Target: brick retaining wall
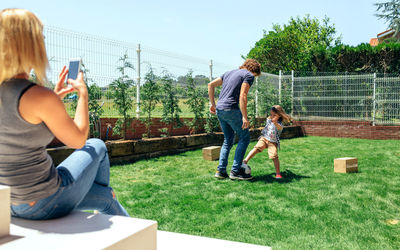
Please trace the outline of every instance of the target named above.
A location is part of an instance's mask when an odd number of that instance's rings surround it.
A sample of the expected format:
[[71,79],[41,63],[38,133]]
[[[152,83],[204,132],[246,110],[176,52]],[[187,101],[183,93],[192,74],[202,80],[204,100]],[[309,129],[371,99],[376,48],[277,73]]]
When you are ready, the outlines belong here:
[[295,121],[294,124],[295,125],[301,126],[305,135],[317,136],[338,137],[356,138],[369,139],[393,139],[400,140],[400,126],[372,126],[371,122],[355,121]]

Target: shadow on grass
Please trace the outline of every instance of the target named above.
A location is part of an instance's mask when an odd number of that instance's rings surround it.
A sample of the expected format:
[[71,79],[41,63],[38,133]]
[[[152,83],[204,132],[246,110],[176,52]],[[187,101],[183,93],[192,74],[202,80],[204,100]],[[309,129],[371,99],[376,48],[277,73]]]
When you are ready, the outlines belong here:
[[275,177],[275,173],[268,174],[266,175],[254,176],[254,178],[249,182],[258,182],[271,183],[275,182],[282,183],[289,183],[293,181],[294,180],[300,180],[304,178],[309,178],[311,177],[307,176],[298,175],[289,170],[284,170],[286,171],[281,172],[281,174],[283,178],[281,179],[276,179]]

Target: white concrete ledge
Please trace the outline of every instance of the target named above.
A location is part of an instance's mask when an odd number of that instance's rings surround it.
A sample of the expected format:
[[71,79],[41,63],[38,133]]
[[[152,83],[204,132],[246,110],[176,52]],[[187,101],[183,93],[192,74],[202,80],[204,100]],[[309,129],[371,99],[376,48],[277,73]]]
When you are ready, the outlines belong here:
[[4,237],[9,235],[10,221],[11,216],[10,215],[10,189],[9,187],[0,185],[0,238]]
[[158,250],[215,250],[264,250],[271,249],[270,247],[230,241],[211,238],[190,235],[163,231],[157,231],[157,242]]
[[156,249],[157,222],[155,221],[99,214],[93,214],[81,212],[75,212],[67,216],[59,219],[39,221],[27,220],[12,218],[10,230],[10,236],[6,237],[0,238],[0,249],[31,249],[50,250],[66,249],[70,250],[87,249],[135,249],[152,250]]

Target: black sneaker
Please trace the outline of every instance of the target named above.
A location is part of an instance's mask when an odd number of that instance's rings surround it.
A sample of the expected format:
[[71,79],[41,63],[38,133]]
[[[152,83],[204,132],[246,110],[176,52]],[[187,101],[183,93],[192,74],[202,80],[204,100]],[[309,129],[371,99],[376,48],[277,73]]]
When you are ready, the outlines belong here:
[[240,172],[239,173],[232,171],[231,172],[229,178],[232,180],[251,180],[253,177],[252,178],[251,174],[245,174],[244,169],[242,168],[240,168]]
[[217,171],[214,176],[219,179],[224,179],[229,177],[227,173],[225,172],[223,172]]

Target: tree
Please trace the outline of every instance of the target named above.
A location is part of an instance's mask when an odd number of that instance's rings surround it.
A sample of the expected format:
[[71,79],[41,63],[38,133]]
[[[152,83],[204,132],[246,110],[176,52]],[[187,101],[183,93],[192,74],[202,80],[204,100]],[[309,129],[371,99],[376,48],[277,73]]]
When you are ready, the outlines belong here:
[[277,73],[281,70],[288,71],[292,70],[301,71],[311,71],[311,51],[316,47],[320,46],[327,48],[340,43],[341,38],[336,36],[336,29],[330,22],[329,18],[325,17],[321,23],[317,18],[311,19],[308,15],[303,18],[298,17],[290,19],[288,24],[282,27],[276,23],[273,27],[273,30],[267,33],[265,30],[263,36],[248,53],[247,58],[253,58],[259,61],[262,66],[262,71],[266,72]]
[[150,66],[150,68],[148,72],[145,76],[145,82],[141,90],[141,99],[142,109],[143,111],[146,115],[146,117],[142,119],[146,127],[146,132],[147,133],[142,136],[150,138],[151,137],[151,133],[150,129],[152,122],[152,112],[155,108],[157,103],[159,102],[160,96],[159,92],[160,90],[159,84],[157,82],[158,78],[154,73],[152,68]]
[[173,128],[182,126],[182,122],[180,120],[179,114],[181,111],[180,107],[178,106],[179,100],[177,96],[177,92],[178,92],[177,88],[174,84],[173,80],[171,76],[168,72],[164,72],[164,76],[161,79],[161,91],[162,95],[161,98],[161,102],[163,107],[162,113],[162,117],[161,121],[167,124],[169,128],[165,130],[163,129],[159,130],[162,132],[166,132],[168,137],[171,135]]
[[380,19],[384,19],[387,24],[388,22],[388,27],[394,30],[395,32],[393,36],[394,37],[396,37],[400,30],[400,0],[391,0],[389,1],[380,3],[376,3],[374,4],[377,8],[377,12],[375,15]]
[[186,94],[188,98],[185,102],[189,107],[190,111],[194,114],[194,118],[186,123],[189,126],[191,133],[198,133],[203,126],[203,121],[205,105],[204,90],[197,87],[193,77],[193,72],[189,71],[186,76]]
[[132,97],[134,93],[132,88],[133,84],[133,80],[129,78],[129,76],[125,73],[129,69],[135,69],[129,59],[126,52],[119,60],[122,64],[122,66],[117,67],[121,74],[121,76],[110,84],[110,88],[113,94],[114,106],[122,117],[118,119],[113,129],[113,132],[120,135],[125,139],[128,127],[130,127],[131,123],[131,118],[130,113],[133,109],[133,99]]

